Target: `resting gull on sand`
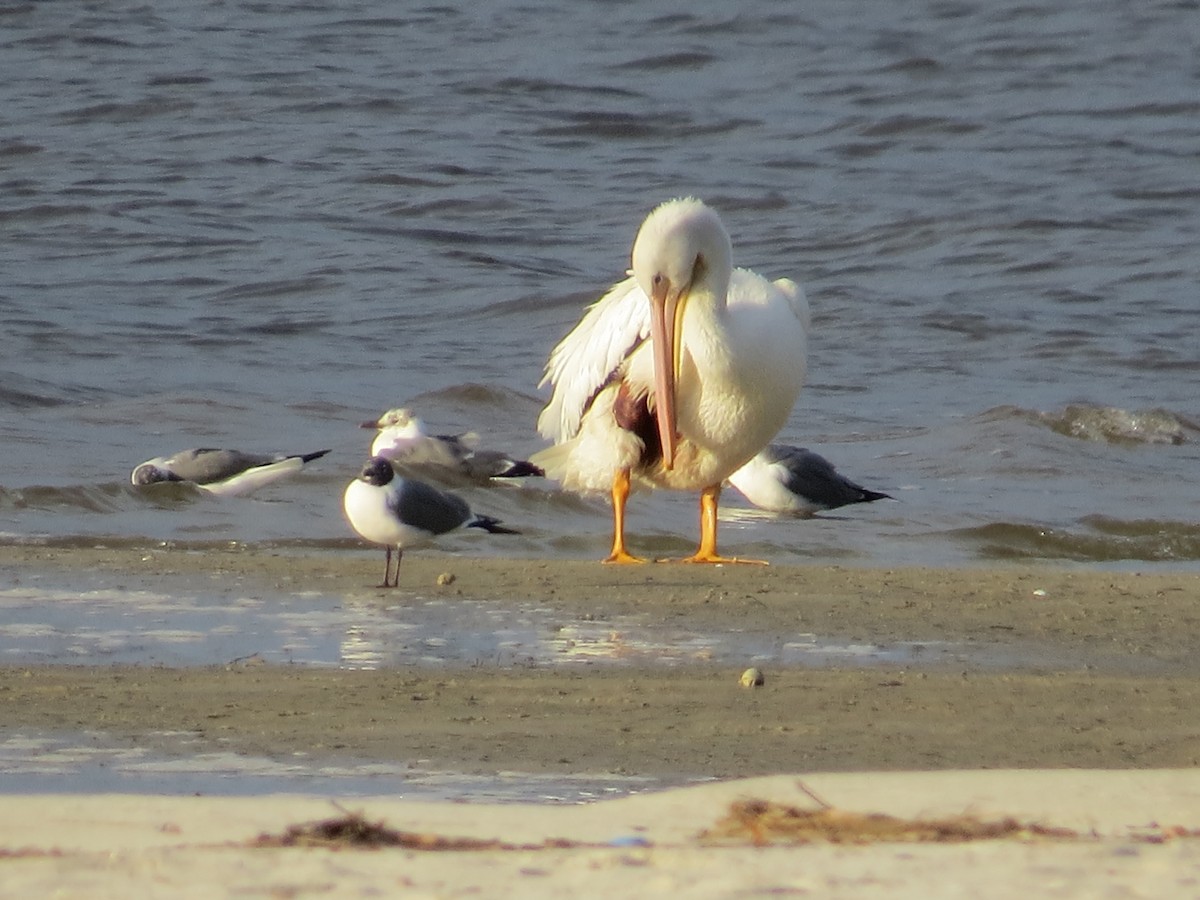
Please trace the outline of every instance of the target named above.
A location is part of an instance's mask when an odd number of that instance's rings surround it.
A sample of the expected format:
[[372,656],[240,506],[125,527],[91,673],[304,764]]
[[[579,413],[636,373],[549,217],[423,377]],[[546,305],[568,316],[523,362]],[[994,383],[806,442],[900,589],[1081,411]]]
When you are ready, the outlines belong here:
[[[498,519],[473,513],[467,503],[459,497],[417,480],[396,475],[392,465],[386,458],[376,456],[368,460],[357,478],[349,484],[344,493],[343,506],[348,523],[365,540],[386,546],[385,577],[380,587],[396,587],[404,548],[430,543],[436,537],[461,527],[479,528],[493,534],[515,534],[519,532],[501,526]],[[392,549],[396,547],[396,565],[394,579],[391,570]]]

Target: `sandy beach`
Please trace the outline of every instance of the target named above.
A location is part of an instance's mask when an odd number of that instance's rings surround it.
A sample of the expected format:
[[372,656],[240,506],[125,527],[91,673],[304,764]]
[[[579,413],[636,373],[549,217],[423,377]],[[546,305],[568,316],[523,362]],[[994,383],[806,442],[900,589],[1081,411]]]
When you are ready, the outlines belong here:
[[[466,772],[619,773],[722,781],[574,808],[352,801],[351,807],[397,828],[525,842],[554,838],[603,843],[631,834],[649,836],[652,846],[466,851],[262,849],[242,845],[259,833],[336,813],[328,798],[7,797],[2,852],[34,851],[5,860],[5,893],[73,893],[99,874],[109,894],[126,896],[134,883],[182,897],[257,890],[279,896],[411,887],[416,895],[585,896],[607,891],[718,896],[819,891],[826,895],[955,896],[967,881],[978,896],[1016,896],[1032,886],[1131,885],[1165,897],[1168,885],[1200,884],[1195,838],[1147,844],[1130,831],[1150,824],[1198,828],[1200,664],[1199,577],[1184,573],[1119,573],[1030,566],[988,569],[891,570],[834,566],[709,568],[667,565],[614,569],[596,563],[416,556],[406,560],[399,593],[367,587],[376,568],[375,554],[296,555],[241,549],[190,552],[10,546],[0,548],[0,570],[15,584],[84,571],[148,589],[190,574],[280,595],[318,585],[365,601],[398,602],[414,593],[451,592],[457,598],[533,604],[593,622],[619,617],[765,632],[797,630],[870,643],[955,641],[978,651],[979,662],[766,669],[761,688],[740,686],[741,666],[717,666],[702,657],[674,666],[501,667],[488,662],[448,669],[352,670],[270,665],[239,659],[193,668],[8,665],[0,670],[0,719],[7,729],[89,730],[170,754],[211,749],[258,756],[413,761]],[[965,845],[703,849],[694,839],[737,795],[801,802],[800,780],[833,806],[867,812],[1014,815],[1103,835],[1083,842],[1009,840]]]
[[[787,896],[923,898],[994,898],[1112,896],[1194,897],[1200,880],[1200,846],[1193,820],[1200,805],[1200,778],[1191,770],[1100,772],[1074,770],[805,775],[735,781],[570,807],[427,804],[383,799],[357,800],[346,807],[318,797],[177,798],[118,795],[9,797],[0,829],[0,890],[4,895],[106,898],[250,896],[575,897],[726,897]],[[820,810],[814,796],[852,822],[862,814],[894,816],[901,823],[945,817],[992,823],[1012,818],[1019,829],[1006,837],[968,841],[792,842],[780,832],[713,841],[705,838],[738,801],[760,800],[792,810]],[[345,819],[347,812],[420,841],[427,847],[278,847],[290,827]]]

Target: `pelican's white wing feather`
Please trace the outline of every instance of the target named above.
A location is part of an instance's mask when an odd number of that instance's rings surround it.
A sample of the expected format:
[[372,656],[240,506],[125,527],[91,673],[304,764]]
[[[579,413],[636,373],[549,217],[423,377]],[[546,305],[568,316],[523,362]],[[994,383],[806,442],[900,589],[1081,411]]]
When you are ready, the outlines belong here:
[[811,318],[809,304],[803,288],[790,278],[781,278],[774,281],[773,285],[781,291],[787,298],[797,318],[802,324],[806,334],[811,328]]
[[585,407],[632,351],[650,335],[650,301],[631,276],[618,283],[590,307],[580,322],[551,352],[540,386],[548,383],[554,386],[553,396],[537,420],[539,433],[557,443],[570,439],[578,433]]

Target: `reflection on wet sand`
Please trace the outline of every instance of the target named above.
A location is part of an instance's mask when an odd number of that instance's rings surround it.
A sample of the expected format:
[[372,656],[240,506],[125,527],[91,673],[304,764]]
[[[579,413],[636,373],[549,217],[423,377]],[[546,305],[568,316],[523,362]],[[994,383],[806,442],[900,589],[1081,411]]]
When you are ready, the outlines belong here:
[[404,603],[381,604],[374,599],[311,593],[263,597],[114,590],[78,591],[20,587],[0,591],[0,626],[5,634],[0,663],[210,665],[253,659],[265,662],[368,669],[405,665],[436,667],[486,665],[503,667],[612,664],[676,666],[696,663],[793,666],[935,663],[971,654],[980,664],[978,649],[937,642],[848,643],[827,640],[814,633],[766,634],[741,631],[709,631],[641,622],[634,616],[592,621],[566,619],[562,613],[533,605],[516,607],[481,601],[416,597]]

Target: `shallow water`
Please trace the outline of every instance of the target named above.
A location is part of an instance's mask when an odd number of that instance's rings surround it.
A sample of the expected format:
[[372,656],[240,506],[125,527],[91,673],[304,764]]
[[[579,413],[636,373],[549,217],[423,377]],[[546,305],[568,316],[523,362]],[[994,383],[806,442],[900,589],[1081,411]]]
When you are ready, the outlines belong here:
[[339,797],[366,796],[441,802],[580,804],[679,785],[682,780],[620,775],[538,775],[516,772],[478,775],[438,769],[427,761],[410,764],[347,759],[316,762],[301,754],[288,759],[257,758],[233,753],[194,752],[194,737],[185,733],[157,736],[167,745],[175,738],[176,752],[124,745],[98,733],[65,734],[22,731],[0,734],[0,793],[136,793],[247,796],[272,793],[324,794]]
[[574,620],[552,610],[526,604],[487,603],[406,594],[402,600],[388,601],[375,596],[328,595],[317,592],[243,594],[226,589],[196,592],[184,578],[177,587],[165,585],[155,590],[132,590],[116,583],[82,589],[75,583],[60,588],[25,586],[0,591],[0,622],[3,626],[0,665],[60,664],[75,665],[156,665],[172,667],[269,663],[360,669],[411,666],[459,668],[464,666],[573,668],[599,665],[669,667],[696,663],[729,666],[941,665],[964,661],[975,667],[1034,665],[1042,660],[1042,649],[1015,650],[937,641],[875,643],[838,641],[807,631],[759,633],[740,629],[711,632],[679,625],[652,625],[634,617]]
[[[347,536],[337,499],[367,451],[356,422],[403,401],[440,431],[478,430],[486,443],[527,455],[542,445],[534,430],[542,362],[585,305],[623,272],[635,226],[656,201],[694,191],[720,208],[734,237],[738,263],[803,282],[813,307],[809,382],[781,438],[817,448],[851,477],[897,498],[811,523],[736,516],[725,543],[787,561],[818,558],[946,564],[1029,557],[1123,565],[1200,562],[1194,503],[1197,481],[1197,263],[1200,79],[1189,29],[1196,3],[816,5],[788,12],[773,4],[587,4],[566,9],[530,3],[400,11],[364,0],[334,8],[300,4],[101,6],[19,4],[0,11],[0,187],[0,307],[0,531],[14,537],[332,542]],[[130,489],[128,471],[145,458],[195,445],[333,452],[298,482],[237,503]],[[608,528],[602,503],[579,503],[540,483],[519,491],[471,491],[470,501],[525,531],[514,550],[546,557],[602,554]],[[661,496],[636,500],[632,526],[645,539],[686,547],[694,539],[694,498]]]

